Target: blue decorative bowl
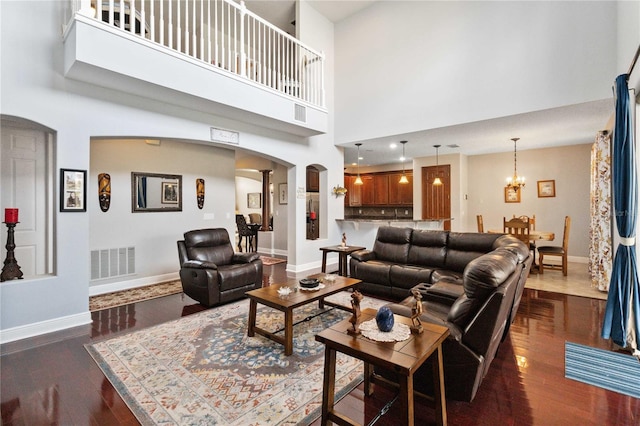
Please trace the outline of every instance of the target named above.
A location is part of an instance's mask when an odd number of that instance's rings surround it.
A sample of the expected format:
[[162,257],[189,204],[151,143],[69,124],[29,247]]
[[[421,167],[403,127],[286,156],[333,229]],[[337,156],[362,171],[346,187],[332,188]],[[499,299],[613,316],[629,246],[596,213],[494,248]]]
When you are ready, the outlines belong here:
[[383,332],[388,332],[392,330],[394,325],[394,316],[392,311],[387,307],[381,307],[378,311],[376,315],[376,322],[379,329]]

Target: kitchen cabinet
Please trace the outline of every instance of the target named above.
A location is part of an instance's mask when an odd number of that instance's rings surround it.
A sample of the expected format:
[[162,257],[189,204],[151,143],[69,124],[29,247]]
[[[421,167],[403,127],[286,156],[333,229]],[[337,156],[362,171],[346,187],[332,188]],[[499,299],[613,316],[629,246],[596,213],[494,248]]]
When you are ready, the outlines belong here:
[[347,189],[347,193],[345,195],[345,206],[362,206],[361,191],[362,185],[355,185],[354,182],[357,176],[353,175],[345,175],[345,188]]
[[389,182],[389,174],[374,174],[373,177],[373,205],[385,205],[389,204],[389,191],[390,187]]
[[400,172],[396,173],[392,173],[388,175],[389,181],[389,198],[388,205],[413,205],[413,177],[412,173],[405,173],[409,183],[405,184],[398,183],[403,173]]
[[363,206],[370,205],[374,205],[375,196],[374,179],[373,175],[369,174],[368,175],[362,174],[360,176],[363,182],[364,183],[360,186],[361,190],[361,198]]
[[308,166],[306,170],[306,192],[319,192],[319,170],[312,166]]
[[365,174],[360,175],[363,182],[363,185],[354,185],[357,175],[345,175],[345,187],[348,191],[345,197],[344,204],[349,207],[358,206],[413,206],[413,176],[411,172],[405,173],[410,183],[406,184],[400,184],[399,181],[402,175],[400,171],[389,172]]

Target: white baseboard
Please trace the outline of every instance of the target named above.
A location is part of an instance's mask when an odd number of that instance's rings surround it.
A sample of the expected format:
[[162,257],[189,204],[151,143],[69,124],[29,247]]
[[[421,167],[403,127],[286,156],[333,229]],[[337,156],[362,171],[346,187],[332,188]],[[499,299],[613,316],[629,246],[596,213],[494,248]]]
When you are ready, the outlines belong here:
[[131,289],[174,280],[179,279],[179,274],[177,272],[172,273],[135,279],[134,280],[122,281],[99,285],[93,285],[89,287],[89,296],[94,296],[119,291]]
[[90,324],[92,320],[90,312],[87,311],[82,313],[53,319],[16,327],[8,329],[0,330],[0,344],[3,344],[40,335],[54,332],[74,327]]

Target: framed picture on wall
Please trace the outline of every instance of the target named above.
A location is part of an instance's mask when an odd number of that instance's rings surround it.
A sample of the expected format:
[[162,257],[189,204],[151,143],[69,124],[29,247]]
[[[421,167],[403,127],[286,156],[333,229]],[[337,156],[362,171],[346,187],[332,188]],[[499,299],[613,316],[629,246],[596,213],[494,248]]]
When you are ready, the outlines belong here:
[[537,185],[538,195],[539,198],[552,197],[556,197],[555,184],[555,180],[544,180],[542,181],[537,181]]
[[279,204],[284,205],[288,203],[287,193],[288,189],[288,185],[285,183],[281,183],[280,182],[278,191],[279,197]]
[[261,208],[261,193],[249,193],[247,194],[248,200],[248,208],[256,209]]
[[179,189],[178,185],[174,182],[162,182],[162,191],[161,204],[178,204],[179,193]]
[[86,170],[60,169],[60,212],[86,212]]
[[505,203],[520,203],[521,199],[520,198],[520,191],[516,191],[514,188],[506,186],[504,189],[504,195]]

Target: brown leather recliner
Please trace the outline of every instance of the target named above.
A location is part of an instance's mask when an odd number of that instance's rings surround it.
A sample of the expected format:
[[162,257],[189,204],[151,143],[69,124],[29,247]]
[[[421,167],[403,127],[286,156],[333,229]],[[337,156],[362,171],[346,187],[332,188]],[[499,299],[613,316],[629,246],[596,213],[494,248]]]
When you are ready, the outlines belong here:
[[180,276],[184,293],[195,300],[208,307],[242,298],[245,292],[262,286],[263,264],[258,254],[254,252],[244,253],[235,253],[231,244],[227,230],[223,228],[213,228],[186,232],[183,239],[177,242],[180,265]]

